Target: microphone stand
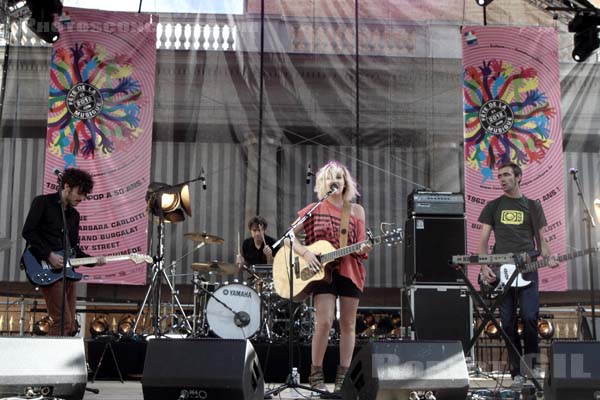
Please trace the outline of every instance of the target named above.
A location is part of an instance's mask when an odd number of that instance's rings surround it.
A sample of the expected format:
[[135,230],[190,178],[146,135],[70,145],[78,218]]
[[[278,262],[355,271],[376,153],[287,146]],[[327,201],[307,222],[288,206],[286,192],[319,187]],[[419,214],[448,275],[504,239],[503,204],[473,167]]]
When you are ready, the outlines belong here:
[[62,192],[63,188],[62,175],[58,173],[58,190],[59,202],[63,226],[63,248],[64,254],[63,254],[62,277],[62,298],[61,307],[60,330],[60,336],[64,336],[64,324],[66,304],[66,295],[67,273],[67,267],[71,253],[71,246],[69,238],[69,231],[66,216],[66,206],[64,203]]
[[286,382],[279,386],[264,393],[264,399],[271,399],[273,395],[276,395],[288,388],[293,389],[299,388],[315,392],[330,398],[341,398],[337,395],[329,392],[303,385],[296,381],[292,374],[293,370],[293,347],[294,301],[293,287],[294,275],[299,278],[300,274],[298,257],[294,257],[294,252],[295,228],[299,226],[311,217],[314,210],[324,201],[338,190],[337,186],[332,185],[331,190],[325,194],[323,198],[319,199],[304,215],[295,220],[281,238],[276,241],[272,247],[276,248],[287,238],[290,245],[288,262],[289,264],[289,288],[290,292],[289,305],[289,314],[290,316],[288,330],[288,374]]
[[[584,212],[584,220],[586,223],[587,249],[592,249],[592,227],[596,228],[596,225],[592,215],[585,201],[582,191],[582,189],[577,176],[577,170],[570,170],[577,187],[580,204]],[[591,250],[588,254],[588,264],[590,280],[590,293],[592,328],[592,337],[594,341],[597,340],[596,326],[595,321],[595,298],[594,275],[593,256]]]

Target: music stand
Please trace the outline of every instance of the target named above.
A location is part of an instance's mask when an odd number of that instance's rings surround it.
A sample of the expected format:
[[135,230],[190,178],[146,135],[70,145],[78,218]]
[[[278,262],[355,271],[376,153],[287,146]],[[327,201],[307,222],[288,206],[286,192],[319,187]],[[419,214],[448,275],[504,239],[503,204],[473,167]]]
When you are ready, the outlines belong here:
[[304,389],[320,394],[322,398],[338,399],[342,397],[330,392],[303,385],[296,381],[293,375],[293,348],[294,300],[293,286],[294,276],[300,277],[298,256],[295,257],[293,249],[295,237],[294,229],[302,224],[312,216],[312,212],[324,201],[330,196],[338,190],[337,186],[332,186],[331,190],[326,193],[323,198],[319,199],[305,214],[294,221],[286,233],[272,245],[275,248],[280,245],[283,240],[288,239],[290,245],[288,262],[289,274],[289,288],[290,292],[289,307],[289,312],[290,318],[288,328],[288,369],[289,373],[286,379],[286,382],[275,388],[265,392],[264,398],[269,399],[286,389]]

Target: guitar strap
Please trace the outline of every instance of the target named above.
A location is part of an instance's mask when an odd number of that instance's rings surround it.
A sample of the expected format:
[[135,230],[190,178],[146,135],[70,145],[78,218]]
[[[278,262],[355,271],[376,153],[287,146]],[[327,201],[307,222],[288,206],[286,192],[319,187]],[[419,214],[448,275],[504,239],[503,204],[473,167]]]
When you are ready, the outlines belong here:
[[351,203],[347,201],[344,201],[343,205],[340,225],[340,229],[339,248],[347,247],[348,232],[349,220],[351,205]]
[[535,238],[536,246],[537,251],[541,252],[541,243],[539,233],[539,222],[537,218],[537,208],[538,204],[536,204],[536,200],[534,200],[527,198],[529,205],[530,214],[531,218],[531,226],[533,230],[534,238]]

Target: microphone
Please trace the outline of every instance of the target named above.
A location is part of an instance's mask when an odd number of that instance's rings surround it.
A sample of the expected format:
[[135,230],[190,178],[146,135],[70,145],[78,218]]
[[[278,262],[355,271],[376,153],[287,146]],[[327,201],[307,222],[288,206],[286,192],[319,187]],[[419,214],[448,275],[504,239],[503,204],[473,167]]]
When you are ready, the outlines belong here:
[[54,174],[59,177],[62,177],[63,173],[63,171],[58,168],[54,168],[53,170],[53,174]]
[[569,169],[569,173],[574,176],[576,176],[578,173],[578,169],[573,167]]
[[330,185],[330,189],[328,193],[330,195],[337,192],[339,188],[338,184],[337,183],[333,183]]
[[311,176],[314,176],[314,173],[313,173],[311,168],[311,164],[309,163],[307,167],[306,174],[306,184],[310,184],[311,182]]
[[205,173],[204,169],[202,167],[201,172],[201,174],[200,179],[202,183],[202,189],[205,190],[207,189],[207,187]]
[[250,321],[250,317],[248,313],[244,311],[239,311],[241,312],[236,312],[234,316],[234,322],[237,327],[243,327],[249,325]]

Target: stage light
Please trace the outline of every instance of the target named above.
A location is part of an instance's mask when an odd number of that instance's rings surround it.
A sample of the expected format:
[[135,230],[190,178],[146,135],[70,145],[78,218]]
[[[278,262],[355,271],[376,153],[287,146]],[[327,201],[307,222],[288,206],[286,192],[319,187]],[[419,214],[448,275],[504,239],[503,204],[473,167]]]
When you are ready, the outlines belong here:
[[497,327],[496,327],[492,321],[488,321],[484,329],[485,334],[491,339],[495,339],[499,337],[500,337],[500,332]]
[[600,43],[599,32],[597,27],[592,27],[581,32],[576,32],[574,35],[574,47],[572,53],[573,59],[577,62],[582,62],[586,60],[593,53],[600,47]]
[[539,319],[541,320],[538,320],[538,332],[539,336],[543,339],[550,339],[552,338],[554,333],[554,329],[553,325],[550,320],[543,319]]
[[149,187],[146,196],[151,212],[157,216],[163,216],[165,221],[175,223],[185,220],[185,214],[191,217],[192,213],[190,203],[190,199],[189,186],[186,184],[182,185],[170,186],[164,183],[152,182]]
[[38,336],[44,336],[48,335],[51,326],[54,322],[50,316],[46,316],[41,319],[35,322],[33,329],[33,333]]
[[594,207],[596,212],[597,220],[600,220],[600,198],[596,198],[594,201]]
[[494,1],[492,0],[475,0],[476,4],[482,7],[484,7],[488,5]]
[[100,315],[95,317],[91,322],[89,328],[90,334],[91,332],[92,337],[95,337],[108,334],[109,328],[110,325],[106,316],[104,315]]
[[26,3],[31,12],[31,15],[28,21],[28,28],[41,39],[48,43],[53,43],[57,41],[60,35],[54,23],[54,16],[62,14],[62,4],[60,0],[26,0]]
[[118,322],[118,334],[125,337],[130,337],[134,335],[133,329],[135,322],[135,321],[132,315],[128,314],[123,316],[122,316]]
[[521,336],[524,330],[524,325],[522,321],[520,319],[517,324],[517,333],[520,337]]
[[600,46],[600,42],[598,25],[600,24],[600,17],[595,15],[588,15],[578,14],[568,24],[568,31],[574,33],[574,44],[572,54],[573,59],[577,62],[583,62]]

